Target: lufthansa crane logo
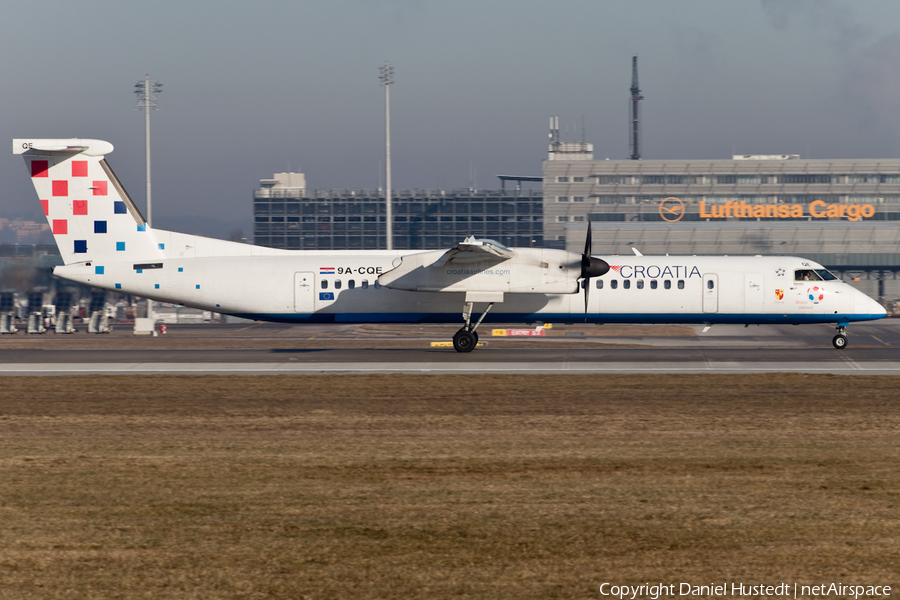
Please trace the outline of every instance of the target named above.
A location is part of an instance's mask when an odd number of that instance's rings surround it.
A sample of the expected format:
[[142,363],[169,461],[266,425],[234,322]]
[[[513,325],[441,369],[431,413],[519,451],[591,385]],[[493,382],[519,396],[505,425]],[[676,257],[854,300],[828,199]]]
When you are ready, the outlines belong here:
[[685,205],[681,200],[675,197],[667,197],[659,204],[659,214],[664,221],[669,222],[676,222],[682,219],[685,213]]

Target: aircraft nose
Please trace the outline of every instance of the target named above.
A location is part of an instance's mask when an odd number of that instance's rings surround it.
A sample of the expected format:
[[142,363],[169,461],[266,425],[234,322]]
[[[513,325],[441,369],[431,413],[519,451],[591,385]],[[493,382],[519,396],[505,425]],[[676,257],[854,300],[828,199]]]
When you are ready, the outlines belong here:
[[870,315],[874,318],[881,318],[886,316],[886,310],[880,303],[868,296],[858,291],[858,295],[856,301],[855,312],[861,314]]

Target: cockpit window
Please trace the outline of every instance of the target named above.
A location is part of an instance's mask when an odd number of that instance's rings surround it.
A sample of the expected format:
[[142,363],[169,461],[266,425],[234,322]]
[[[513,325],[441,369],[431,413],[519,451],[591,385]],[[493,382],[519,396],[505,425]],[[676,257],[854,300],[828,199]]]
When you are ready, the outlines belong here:
[[799,269],[795,271],[795,281],[819,281],[823,279],[815,270],[811,269]]
[[815,271],[821,278],[821,279],[826,281],[837,280],[838,278],[826,269],[816,269]]

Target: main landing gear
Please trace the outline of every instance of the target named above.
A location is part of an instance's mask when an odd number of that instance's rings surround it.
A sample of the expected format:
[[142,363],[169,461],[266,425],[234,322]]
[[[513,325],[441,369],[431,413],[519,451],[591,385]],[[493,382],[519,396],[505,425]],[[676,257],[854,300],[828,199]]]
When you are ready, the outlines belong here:
[[453,337],[453,346],[456,351],[464,353],[473,351],[478,343],[478,335],[476,330],[493,305],[493,302],[489,303],[485,310],[474,325],[471,324],[471,319],[473,308],[473,302],[466,302],[464,306],[463,317],[465,324]]
[[846,334],[846,327],[839,324],[836,328],[838,334],[833,337],[832,343],[834,347],[839,350],[845,349],[848,343],[848,338]]

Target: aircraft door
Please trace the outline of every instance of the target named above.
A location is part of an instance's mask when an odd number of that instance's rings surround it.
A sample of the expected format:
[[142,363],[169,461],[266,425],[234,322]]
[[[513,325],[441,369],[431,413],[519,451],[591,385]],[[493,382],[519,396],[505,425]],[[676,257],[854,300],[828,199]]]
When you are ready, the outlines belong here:
[[702,304],[704,313],[714,313],[718,311],[718,279],[717,274],[703,274],[703,297]]
[[764,312],[764,300],[765,296],[763,282],[764,282],[763,275],[759,273],[745,273],[745,285],[744,289],[745,297],[745,311],[750,314],[759,314]]
[[294,275],[294,310],[298,313],[310,313],[314,312],[314,297],[315,293],[314,282],[314,275],[310,272],[296,272]]

